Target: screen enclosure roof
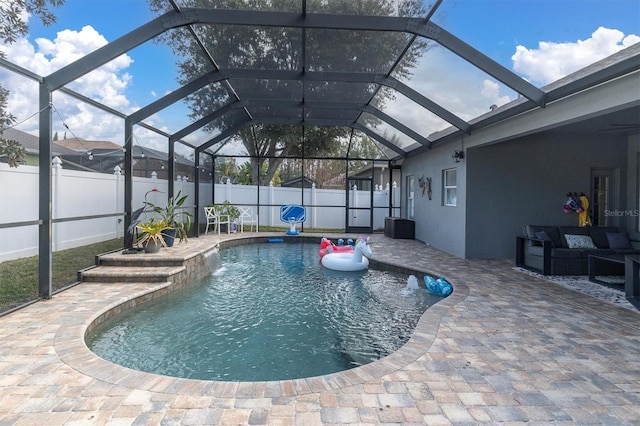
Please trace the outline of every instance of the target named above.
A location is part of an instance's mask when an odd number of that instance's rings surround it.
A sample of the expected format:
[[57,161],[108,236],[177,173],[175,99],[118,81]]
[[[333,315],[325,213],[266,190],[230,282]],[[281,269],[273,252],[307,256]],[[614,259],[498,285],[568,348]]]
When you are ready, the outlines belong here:
[[[163,132],[170,142],[180,142],[198,151],[225,154],[239,132],[258,126],[276,125],[288,127],[303,140],[309,128],[328,127],[347,129],[345,138],[355,135],[368,138],[378,147],[380,159],[399,159],[428,149],[454,134],[466,134],[534,108],[542,108],[554,97],[549,92],[537,87],[447,30],[446,4],[442,0],[420,3],[381,1],[376,9],[360,8],[361,2],[308,0],[252,1],[156,0],[151,2],[157,17],[97,50],[44,78],[50,90],[62,89],[82,76],[145,43],[170,46],[179,65],[178,86],[164,96],[126,116],[127,124],[152,127],[144,122],[154,114],[169,110],[179,103],[187,104],[190,111],[183,126]],[[500,103],[477,102],[479,87],[472,82],[482,82],[500,94]],[[448,64],[457,84],[444,82],[442,64]],[[587,84],[597,84],[597,78]],[[224,8],[234,4],[236,9]]]

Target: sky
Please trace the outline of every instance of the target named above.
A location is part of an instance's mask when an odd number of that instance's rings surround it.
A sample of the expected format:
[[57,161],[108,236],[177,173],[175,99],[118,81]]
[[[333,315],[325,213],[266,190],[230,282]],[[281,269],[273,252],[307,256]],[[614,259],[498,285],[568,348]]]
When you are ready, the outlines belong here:
[[[541,87],[640,41],[640,0],[444,0],[433,18],[433,22],[536,86]],[[153,16],[144,0],[66,0],[62,7],[54,9],[58,22],[44,28],[37,19],[29,19],[30,33],[11,45],[0,45],[8,60],[39,75],[45,76],[151,20]],[[128,115],[177,88],[175,61],[169,48],[148,42],[90,73],[68,87]],[[502,105],[518,96],[511,89],[466,64],[446,49],[436,46],[426,51],[411,77],[404,82],[466,120],[487,112],[491,105]],[[54,93],[53,132],[89,140],[109,140],[123,144],[123,120],[58,93]],[[18,129],[34,134],[38,131],[37,83],[0,68],[0,82],[11,91],[7,109],[19,120]],[[385,112],[417,131],[428,134],[436,127],[446,125],[437,117],[429,115],[401,95],[387,103]],[[186,105],[179,104],[145,121],[171,134],[189,124]],[[135,143],[156,148],[166,145],[166,139],[144,129],[136,128]],[[203,135],[192,135],[196,144]]]

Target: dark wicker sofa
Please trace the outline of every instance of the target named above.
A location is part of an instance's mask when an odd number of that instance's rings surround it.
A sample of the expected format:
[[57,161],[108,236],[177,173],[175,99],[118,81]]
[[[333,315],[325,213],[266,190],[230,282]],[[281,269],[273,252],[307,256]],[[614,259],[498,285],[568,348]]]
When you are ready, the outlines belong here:
[[[588,275],[588,256],[594,254],[606,255],[627,254],[640,254],[640,250],[633,248],[626,233],[620,233],[617,227],[593,227],[527,225],[525,229],[525,235],[516,237],[516,266],[522,267],[539,272],[545,275]],[[604,275],[613,275],[624,274],[624,264],[607,263],[599,272]]]

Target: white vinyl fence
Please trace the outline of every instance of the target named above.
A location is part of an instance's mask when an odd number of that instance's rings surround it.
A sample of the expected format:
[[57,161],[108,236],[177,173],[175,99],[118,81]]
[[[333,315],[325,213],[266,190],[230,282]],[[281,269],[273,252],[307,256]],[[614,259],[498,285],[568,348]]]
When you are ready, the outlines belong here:
[[[221,203],[227,200],[232,204],[252,206],[261,226],[286,226],[280,219],[280,206],[287,204],[301,204],[307,207],[305,227],[345,229],[345,191],[310,188],[303,189],[268,186],[235,185],[227,183],[215,185],[215,203]],[[117,167],[112,175],[62,169],[60,160],[55,157],[53,161],[52,182],[52,210],[54,219],[76,218],[84,216],[117,214],[124,212],[124,177]],[[38,167],[24,166],[9,168],[7,164],[0,163],[0,225],[38,220]],[[124,236],[124,215],[115,215],[100,218],[65,221],[54,223],[52,239],[54,251],[77,247]],[[38,225],[12,227],[0,227],[0,262],[38,254]],[[133,177],[133,210],[142,207],[145,199],[161,206],[166,205],[168,182],[153,176],[149,178]],[[374,191],[374,229],[383,229],[384,219],[388,215],[389,191],[393,191],[393,206],[400,206],[400,190],[395,185]],[[174,195],[179,191],[188,196],[184,208],[193,214],[195,207],[195,185],[178,176],[174,184]],[[349,194],[351,207],[369,207],[369,192],[352,190]],[[212,203],[212,183],[200,184],[200,205],[205,206]],[[369,223],[367,218],[356,216],[362,212],[354,211],[350,223],[356,226]],[[199,215],[201,224],[206,222],[203,210]],[[399,208],[394,208],[393,216],[399,216]]]

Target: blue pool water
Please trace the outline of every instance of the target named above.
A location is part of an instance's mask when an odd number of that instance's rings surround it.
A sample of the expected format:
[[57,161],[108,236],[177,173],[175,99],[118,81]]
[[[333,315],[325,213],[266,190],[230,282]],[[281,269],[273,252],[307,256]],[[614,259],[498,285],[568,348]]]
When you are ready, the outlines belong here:
[[99,326],[87,339],[88,346],[98,355],[115,363],[138,370],[178,377],[215,380],[248,381],[280,380],[314,376],[345,370],[377,360],[397,350],[408,340],[420,317],[428,307],[441,299],[427,293],[424,284],[412,289],[405,275],[371,269],[361,272],[337,272],[328,270],[319,265],[318,245],[303,243],[265,244],[245,245],[222,249],[214,263],[215,272],[205,279],[176,293],[145,304]]

